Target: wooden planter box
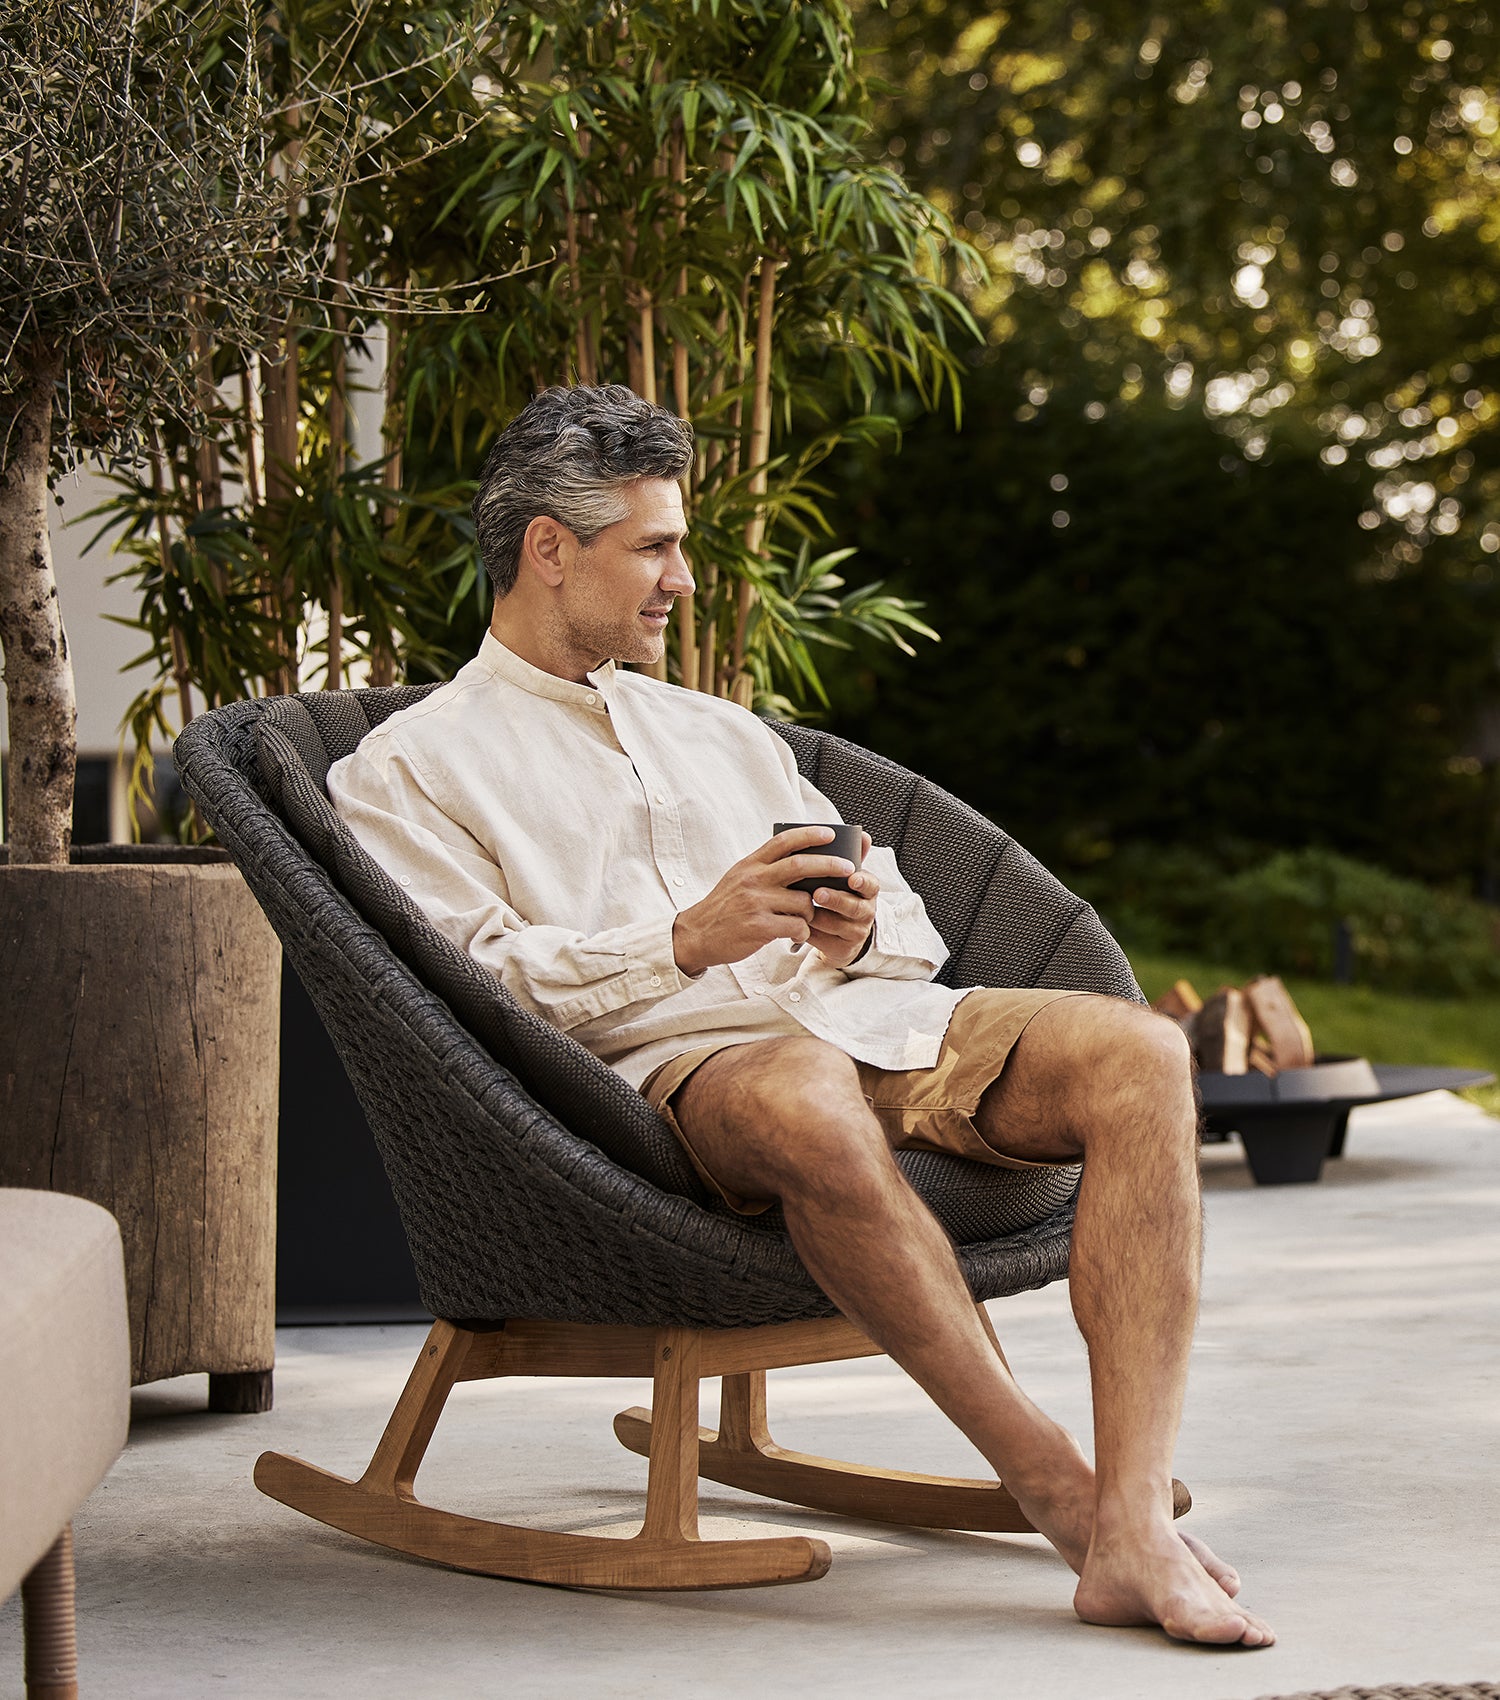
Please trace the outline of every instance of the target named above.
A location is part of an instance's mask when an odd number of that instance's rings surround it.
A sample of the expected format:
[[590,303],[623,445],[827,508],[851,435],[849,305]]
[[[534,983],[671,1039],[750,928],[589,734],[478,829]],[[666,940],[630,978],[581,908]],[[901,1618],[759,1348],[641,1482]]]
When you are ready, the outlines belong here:
[[116,1215],[124,1243],[134,1384],[207,1370],[211,1410],[268,1410],[274,1360],[275,1215],[280,945],[252,895],[223,852],[112,846],[93,849],[68,868],[0,868],[0,1184],[76,1193]]

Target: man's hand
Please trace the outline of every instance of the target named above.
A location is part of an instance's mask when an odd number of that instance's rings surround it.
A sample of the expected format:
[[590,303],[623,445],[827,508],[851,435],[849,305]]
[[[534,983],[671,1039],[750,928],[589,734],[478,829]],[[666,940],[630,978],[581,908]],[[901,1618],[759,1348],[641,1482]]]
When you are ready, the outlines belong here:
[[[850,893],[830,889],[817,891],[813,897],[815,907],[809,941],[830,965],[845,969],[863,953],[875,923],[879,885],[874,876],[862,870],[849,875]],[[865,831],[862,835],[861,861],[869,853],[872,843],[870,835]]]
[[[861,951],[873,925],[878,884],[870,874],[852,872],[848,860],[814,851],[834,837],[827,826],[804,826],[780,833],[729,869],[706,897],[677,916],[673,929],[674,954],[681,972],[695,976],[711,965],[742,961],[776,938],[814,945],[833,966],[846,967]],[[814,895],[789,889],[798,880],[849,877],[851,894],[819,889]],[[872,841],[865,833],[863,855]]]

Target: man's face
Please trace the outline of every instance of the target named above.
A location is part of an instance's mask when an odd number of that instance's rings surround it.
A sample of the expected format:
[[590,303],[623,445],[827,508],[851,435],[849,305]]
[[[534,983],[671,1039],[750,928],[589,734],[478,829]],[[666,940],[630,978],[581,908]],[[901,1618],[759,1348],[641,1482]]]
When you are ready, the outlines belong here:
[[664,653],[666,627],[675,598],[692,593],[696,585],[681,549],[687,530],[679,485],[670,479],[641,479],[623,492],[630,508],[625,517],[601,532],[587,548],[580,546],[564,587],[561,609],[567,645],[592,668],[605,659],[637,663],[655,663]]

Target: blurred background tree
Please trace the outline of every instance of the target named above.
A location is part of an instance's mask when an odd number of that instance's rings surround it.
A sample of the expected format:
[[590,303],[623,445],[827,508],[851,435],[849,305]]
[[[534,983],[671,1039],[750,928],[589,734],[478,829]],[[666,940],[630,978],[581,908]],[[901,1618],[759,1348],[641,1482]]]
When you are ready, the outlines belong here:
[[863,8],[862,26],[884,84],[877,120],[889,156],[966,231],[993,269],[969,299],[991,342],[967,379],[965,429],[918,422],[898,462],[868,453],[839,462],[840,526],[900,593],[921,595],[949,642],[919,688],[869,656],[838,674],[840,724],[952,785],[1107,899],[1126,876],[1118,857],[1130,843],[1186,843],[1227,872],[1280,847],[1319,845],[1500,897],[1500,591],[1500,341],[1495,337],[1500,198],[1500,44],[1486,5],[1326,3],[1254,8],[1215,4],[1157,13],[1122,3],[1040,0],[1008,6],[893,0]]

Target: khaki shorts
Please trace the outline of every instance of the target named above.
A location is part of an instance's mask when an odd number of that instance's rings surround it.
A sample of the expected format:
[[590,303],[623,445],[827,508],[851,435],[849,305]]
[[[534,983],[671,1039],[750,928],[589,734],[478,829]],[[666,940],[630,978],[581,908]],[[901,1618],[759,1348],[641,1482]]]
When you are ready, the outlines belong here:
[[[1010,1169],[1050,1168],[1058,1165],[1013,1158],[987,1145],[972,1120],[986,1088],[1000,1077],[1015,1046],[1031,1019],[1046,1005],[1063,998],[1087,994],[1066,990],[978,988],[968,993],[955,1008],[936,1063],[927,1069],[891,1070],[856,1061],[862,1091],[895,1149],[939,1151]],[[739,1214],[758,1214],[769,1208],[773,1200],[744,1200],[722,1185],[699,1158],[672,1111],[672,1099],[700,1065],[732,1044],[706,1046],[671,1059],[651,1073],[640,1091],[664,1117],[703,1180]]]

